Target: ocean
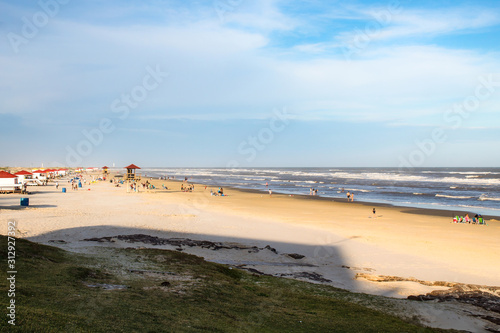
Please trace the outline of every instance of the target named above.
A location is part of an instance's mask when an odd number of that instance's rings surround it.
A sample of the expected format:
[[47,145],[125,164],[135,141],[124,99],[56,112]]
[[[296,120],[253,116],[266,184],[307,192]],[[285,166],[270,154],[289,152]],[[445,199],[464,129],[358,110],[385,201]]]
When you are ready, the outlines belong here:
[[465,211],[474,214],[500,216],[500,168],[417,168],[409,170],[400,170],[396,168],[238,168],[234,169],[218,168],[146,168],[141,170],[142,175],[151,177],[168,176],[181,180],[187,177],[189,181],[217,186],[227,186],[244,189],[251,189],[265,191],[269,188],[275,193],[299,195],[310,195],[311,188],[317,190],[318,196],[332,198],[346,198],[346,192],[354,193],[355,201],[390,204],[398,206]]

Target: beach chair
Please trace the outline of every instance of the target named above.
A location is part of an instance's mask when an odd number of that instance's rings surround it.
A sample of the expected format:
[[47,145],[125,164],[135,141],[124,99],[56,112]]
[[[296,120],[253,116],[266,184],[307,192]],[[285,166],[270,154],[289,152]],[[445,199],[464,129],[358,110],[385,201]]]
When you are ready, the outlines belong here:
[[458,216],[455,216],[453,219],[453,223],[457,223],[458,221]]
[[481,225],[486,225],[486,222],[481,216],[478,220],[478,224]]

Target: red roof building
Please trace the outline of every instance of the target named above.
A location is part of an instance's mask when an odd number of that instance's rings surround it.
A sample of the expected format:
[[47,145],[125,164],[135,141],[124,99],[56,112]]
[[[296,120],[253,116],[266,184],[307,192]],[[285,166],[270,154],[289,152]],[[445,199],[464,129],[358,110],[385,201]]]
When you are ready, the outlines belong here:
[[23,170],[21,171],[20,171],[14,174],[14,175],[18,176],[16,175],[32,175],[32,173],[24,170]]
[[17,172],[13,175],[18,176],[18,181],[23,182],[26,180],[32,179],[33,175],[32,173],[24,170]]
[[10,191],[15,191],[15,189],[20,187],[19,183],[18,182],[18,176],[17,176],[5,171],[0,171],[0,191],[7,191],[12,192]]
[[5,171],[0,171],[0,178],[6,179],[11,178],[17,178],[17,176]]

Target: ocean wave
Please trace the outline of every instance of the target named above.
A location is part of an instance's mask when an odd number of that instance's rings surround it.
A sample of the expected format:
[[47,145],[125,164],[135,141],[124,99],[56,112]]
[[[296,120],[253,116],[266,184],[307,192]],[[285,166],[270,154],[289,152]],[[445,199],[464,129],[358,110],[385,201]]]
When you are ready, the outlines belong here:
[[478,198],[479,201],[500,201],[500,198],[492,197],[491,197],[483,196],[483,195]]
[[438,197],[450,198],[455,199],[470,199],[475,197],[472,196],[456,196],[440,194],[436,194],[435,196]]
[[424,193],[413,193],[413,195],[424,195]]
[[370,180],[383,180],[391,182],[414,182],[419,183],[419,182],[442,183],[477,185],[484,185],[489,186],[500,185],[500,179],[496,178],[469,178],[447,177],[438,178],[419,175],[404,175],[396,173],[359,173],[337,172],[332,174],[329,176],[336,178]]
[[372,192],[371,190],[359,189],[348,189],[350,190],[345,189],[345,192],[349,191],[354,192]]
[[454,174],[471,175],[479,175],[496,174],[500,174],[500,173],[494,172],[489,172],[471,171],[464,172],[460,171],[451,171],[447,173]]

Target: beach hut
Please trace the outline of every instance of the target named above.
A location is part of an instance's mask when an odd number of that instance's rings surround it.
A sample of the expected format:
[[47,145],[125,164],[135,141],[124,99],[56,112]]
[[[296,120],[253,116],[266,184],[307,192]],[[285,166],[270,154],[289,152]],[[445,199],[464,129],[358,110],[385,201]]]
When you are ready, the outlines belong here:
[[44,170],[34,170],[33,172],[32,170],[33,178],[34,179],[38,179],[42,181],[48,180],[47,179],[47,172]]
[[133,164],[130,165],[124,168],[128,169],[127,170],[127,174],[124,176],[124,180],[140,180],[140,173],[136,173],[136,170],[141,168]]
[[13,192],[17,189],[19,189],[22,185],[23,184],[19,184],[17,176],[5,171],[0,171],[0,191],[6,191]]
[[33,174],[30,172],[23,170],[13,174],[18,177],[18,182],[21,183],[27,182],[27,181],[32,179],[33,178]]
[[55,178],[55,170],[51,169],[46,169],[45,171],[44,169],[46,176],[47,179],[51,179]]

